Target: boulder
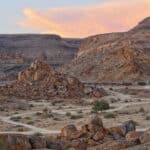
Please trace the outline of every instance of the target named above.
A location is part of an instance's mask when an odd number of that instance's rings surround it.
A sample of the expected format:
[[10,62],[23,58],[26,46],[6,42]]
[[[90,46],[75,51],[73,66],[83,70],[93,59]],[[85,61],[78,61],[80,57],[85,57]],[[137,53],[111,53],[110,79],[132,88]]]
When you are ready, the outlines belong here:
[[90,124],[99,126],[103,127],[103,123],[101,118],[97,115],[93,115],[91,118]]
[[78,131],[75,125],[68,125],[64,127],[61,131],[61,136],[66,138],[67,139],[71,139],[75,137],[78,133]]
[[34,149],[46,148],[46,140],[44,138],[37,136],[31,136],[29,139],[29,141],[33,150]]
[[143,135],[140,137],[140,141],[142,144],[145,143],[150,143],[150,129],[146,131],[145,131]]
[[142,133],[140,132],[132,131],[126,134],[126,140],[132,142],[140,142],[140,137]]
[[4,148],[1,150],[31,150],[32,148],[30,143],[28,137],[27,137],[23,135],[18,135],[6,134],[4,135],[0,135],[1,147],[2,148]]

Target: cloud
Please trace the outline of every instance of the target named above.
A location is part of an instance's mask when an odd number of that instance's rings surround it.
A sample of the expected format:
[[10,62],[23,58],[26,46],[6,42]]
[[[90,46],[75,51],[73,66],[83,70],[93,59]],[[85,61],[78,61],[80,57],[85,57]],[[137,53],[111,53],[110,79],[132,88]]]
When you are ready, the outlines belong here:
[[23,11],[25,18],[20,21],[19,24],[23,27],[29,28],[41,33],[52,33],[61,35],[67,37],[85,37],[91,35],[102,33],[115,32],[124,31],[128,30],[134,26],[140,21],[145,18],[145,17],[150,16],[150,0],[125,0],[127,1],[121,0],[106,0],[106,2],[100,4],[100,3],[96,6],[92,6],[61,8],[56,8],[45,10],[36,10],[28,8],[25,8]]

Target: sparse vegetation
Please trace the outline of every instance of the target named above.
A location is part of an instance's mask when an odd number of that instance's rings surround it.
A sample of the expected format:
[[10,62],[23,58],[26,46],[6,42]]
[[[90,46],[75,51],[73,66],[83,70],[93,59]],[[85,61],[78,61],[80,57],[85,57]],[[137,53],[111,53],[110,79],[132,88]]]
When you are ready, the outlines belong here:
[[94,102],[92,109],[92,110],[96,111],[94,112],[106,110],[110,108],[109,103],[108,103],[105,101],[98,101]]
[[138,81],[138,85],[143,86],[147,85],[146,84],[144,81],[140,81],[139,83]]
[[66,112],[66,116],[70,117],[71,115],[71,113],[70,112]]
[[147,115],[145,119],[148,120],[150,120],[150,115]]
[[107,119],[112,118],[116,118],[116,114],[114,113],[106,113],[105,115],[104,113],[104,118],[109,118]]
[[34,135],[35,136],[43,136],[43,134],[39,132],[35,132]]
[[144,113],[145,111],[145,110],[142,106],[139,110],[139,112]]
[[23,118],[20,116],[16,116],[18,117],[11,117],[10,120],[17,121],[21,120]]
[[70,119],[79,119],[84,117],[81,115],[72,115],[71,114]]
[[76,113],[81,114],[83,113],[82,110],[80,110]]

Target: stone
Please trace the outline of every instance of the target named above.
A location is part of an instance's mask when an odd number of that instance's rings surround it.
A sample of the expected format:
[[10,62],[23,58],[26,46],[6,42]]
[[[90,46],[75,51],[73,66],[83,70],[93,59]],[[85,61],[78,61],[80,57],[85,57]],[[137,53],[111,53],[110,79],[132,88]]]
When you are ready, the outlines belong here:
[[87,150],[87,145],[86,141],[83,140],[85,139],[76,139],[78,140],[74,140],[68,143],[66,147],[67,149],[68,150]]
[[131,131],[135,131],[136,127],[134,122],[131,120],[129,121],[128,121],[119,126],[110,128],[109,130],[110,132],[114,137],[115,138],[117,139],[121,137],[125,137],[127,133]]
[[142,144],[147,143],[149,143],[150,141],[150,129],[146,131],[145,131],[143,135],[141,135],[140,140],[140,141]]
[[140,137],[142,133],[140,132],[132,131],[126,134],[126,140],[132,142],[140,142]]
[[31,136],[30,138],[29,136],[29,141],[33,150],[34,149],[46,148],[46,140],[44,138],[37,136]]
[[103,132],[96,132],[96,133],[93,137],[93,138],[95,141],[99,141],[104,139],[105,135]]
[[55,142],[47,141],[46,143],[46,147],[49,149],[63,150],[65,150],[65,145],[64,147],[63,143]]
[[61,131],[61,136],[67,138],[65,139],[70,139],[74,137],[72,136],[75,136],[78,132],[76,131],[78,131],[76,127],[74,126],[76,125],[68,125],[64,127]]
[[97,115],[93,115],[91,118],[90,124],[91,124],[103,127],[103,123],[101,118]]
[[30,145],[29,141],[28,137],[27,137],[23,135],[18,135],[6,134],[4,135],[0,135],[0,142],[1,140],[3,150],[29,150],[33,149],[31,147],[31,143]]

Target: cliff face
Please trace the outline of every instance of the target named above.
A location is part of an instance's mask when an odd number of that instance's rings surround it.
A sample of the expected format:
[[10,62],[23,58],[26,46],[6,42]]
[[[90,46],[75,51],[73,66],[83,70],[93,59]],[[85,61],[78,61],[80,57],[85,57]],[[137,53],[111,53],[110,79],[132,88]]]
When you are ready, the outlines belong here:
[[113,33],[93,36],[85,39],[81,43],[81,45],[76,59],[73,60],[71,64],[65,66],[62,70],[64,72],[75,76],[79,78],[80,80],[88,82],[100,82],[123,81],[146,80],[150,79],[150,27],[150,18],[147,18],[138,25],[133,29],[127,32],[121,33]]
[[29,66],[29,64],[35,60],[43,60],[45,61],[53,67],[57,67],[67,63],[71,61],[75,56],[79,47],[80,43],[80,39],[64,39],[56,35],[30,35],[26,34],[28,35],[0,35],[0,80],[9,79],[15,79],[17,75],[17,72],[23,70]]

